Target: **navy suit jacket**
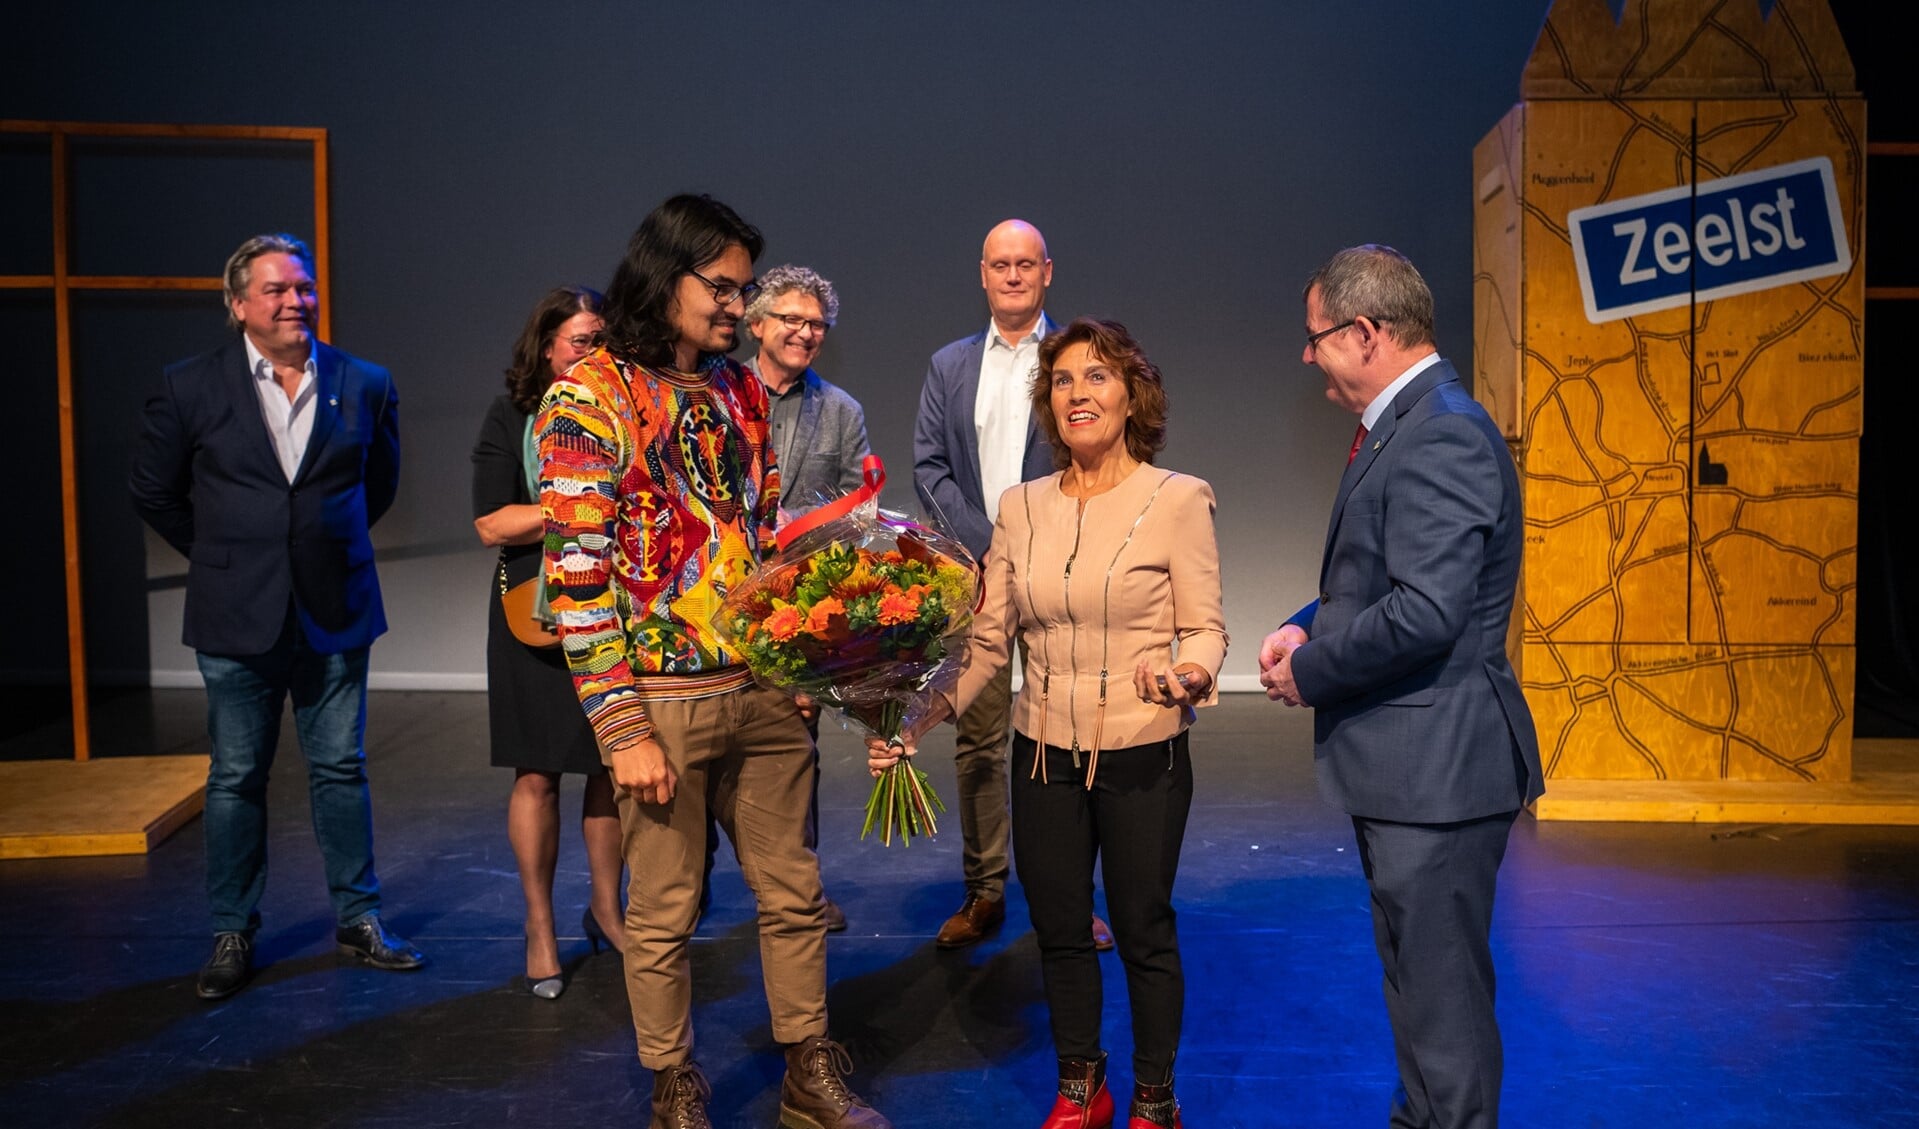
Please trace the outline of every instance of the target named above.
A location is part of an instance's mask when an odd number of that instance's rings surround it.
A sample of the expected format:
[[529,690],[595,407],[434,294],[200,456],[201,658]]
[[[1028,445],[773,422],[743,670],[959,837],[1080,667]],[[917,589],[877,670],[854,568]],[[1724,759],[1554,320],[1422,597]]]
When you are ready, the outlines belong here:
[[1299,693],[1315,711],[1315,770],[1324,796],[1354,816],[1407,823],[1447,823],[1518,810],[1544,791],[1534,724],[1504,649],[1520,569],[1523,529],[1517,475],[1503,438],[1483,408],[1463,389],[1451,364],[1441,360],[1401,389],[1342,476],[1328,531],[1318,599],[1292,618],[1311,638],[1291,655]]
[[[944,519],[951,533],[982,561],[992,538],[993,522],[988,518],[983,493],[975,416],[978,383],[987,334],[982,332],[948,344],[932,356],[922,389],[914,436],[915,484],[923,508],[936,519]],[[1034,417],[1029,423],[1022,470],[1022,482],[1044,477],[1055,471],[1051,446]],[[1042,313],[1041,338],[1051,335],[1059,328]]]
[[316,341],[316,413],[304,459],[290,483],[276,456],[261,410],[244,343],[237,337],[217,350],[167,367],[146,405],[143,429],[128,481],[134,504],[146,522],[190,560],[182,636],[184,644],[206,654],[252,656],[270,651],[284,629],[290,599],[312,649],[328,655],[365,647],[386,629],[369,528],[392,505],[398,484],[399,457],[396,391],[388,371]]

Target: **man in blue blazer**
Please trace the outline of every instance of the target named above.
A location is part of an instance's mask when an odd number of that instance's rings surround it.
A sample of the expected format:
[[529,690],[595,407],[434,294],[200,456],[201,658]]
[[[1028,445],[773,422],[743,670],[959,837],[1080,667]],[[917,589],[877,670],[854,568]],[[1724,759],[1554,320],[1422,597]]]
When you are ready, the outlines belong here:
[[1315,709],[1315,767],[1322,794],[1351,815],[1366,876],[1400,1078],[1388,1123],[1396,1129],[1489,1129],[1497,1123],[1502,1066],[1489,938],[1497,872],[1516,813],[1544,790],[1534,725],[1504,647],[1520,569],[1523,527],[1516,471],[1497,427],[1434,348],[1432,295],[1412,263],[1388,247],[1370,245],[1343,250],[1311,277],[1305,292],[1307,341],[1302,360],[1323,370],[1329,400],[1362,417],[1329,525],[1318,597],[1263,642],[1259,661],[1269,698]]
[[393,503],[398,477],[397,395],[388,372],[316,340],[317,299],[311,254],[297,237],[281,234],[250,238],[228,260],[223,283],[236,339],[207,354],[169,366],[149,399],[128,485],[145,521],[189,560],[182,642],[195,649],[207,692],[211,757],[204,816],[215,947],[196,984],[202,999],[228,997],[247,983],[266,872],[266,795],[284,701],[290,696],[307,771],[315,828],[331,893],[339,949],[386,970],[411,970],[424,963],[419,951],[381,926],[363,741],[369,647],[386,628],[368,529]]
[[[1041,233],[1027,222],[1011,218],[992,228],[983,244],[980,274],[991,316],[985,330],[944,346],[933,355],[922,388],[914,436],[915,482],[922,507],[983,561],[990,545],[1000,494],[1008,487],[1053,473],[1053,454],[1029,408],[1028,383],[1037,366],[1038,342],[1057,328],[1042,309],[1054,268]],[[1004,887],[1009,871],[1007,739],[1011,707],[1010,666],[956,722],[958,807],[962,826],[965,900],[940,930],[936,943],[945,949],[974,944],[995,930],[1004,919]]]

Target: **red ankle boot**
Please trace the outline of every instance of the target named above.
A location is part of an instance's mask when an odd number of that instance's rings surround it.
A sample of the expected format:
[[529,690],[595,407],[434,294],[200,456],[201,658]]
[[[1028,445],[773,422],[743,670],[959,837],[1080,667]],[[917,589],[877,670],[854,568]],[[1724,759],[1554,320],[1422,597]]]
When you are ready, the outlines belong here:
[[1127,1129],[1183,1129],[1179,1106],[1173,1092],[1171,1077],[1164,1085],[1151,1086],[1135,1083]]
[[1039,1129],[1110,1129],[1115,1115],[1115,1104],[1105,1082],[1106,1055],[1095,1059],[1063,1058],[1059,1060],[1058,1096],[1052,1111]]

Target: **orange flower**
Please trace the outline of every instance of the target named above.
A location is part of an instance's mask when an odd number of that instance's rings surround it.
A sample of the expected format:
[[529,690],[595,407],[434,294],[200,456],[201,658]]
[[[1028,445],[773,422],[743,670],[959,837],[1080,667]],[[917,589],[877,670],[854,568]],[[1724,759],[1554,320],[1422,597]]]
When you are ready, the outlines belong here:
[[798,608],[791,605],[782,605],[766,618],[761,626],[777,642],[788,642],[799,633],[803,625],[802,615]]
[[828,596],[817,601],[810,611],[805,629],[816,634],[824,631],[830,617],[836,613],[843,613],[845,609],[843,602],[836,597]]
[[863,558],[849,574],[834,586],[834,590],[840,597],[855,598],[880,590],[884,583],[883,578],[876,574],[872,566],[871,553],[863,553]]
[[805,627],[808,633],[829,643],[843,642],[849,635],[847,618],[843,602],[837,598],[828,596],[815,603],[810,612]]
[[917,585],[903,592],[896,589],[883,595],[879,603],[878,612],[879,622],[886,625],[896,625],[914,622],[918,616],[924,587]]

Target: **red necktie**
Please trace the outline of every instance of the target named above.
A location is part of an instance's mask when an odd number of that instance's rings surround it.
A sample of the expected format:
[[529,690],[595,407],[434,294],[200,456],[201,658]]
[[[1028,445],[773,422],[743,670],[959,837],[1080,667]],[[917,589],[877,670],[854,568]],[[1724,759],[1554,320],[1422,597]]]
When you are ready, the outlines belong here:
[[1348,465],[1355,459],[1368,432],[1362,422],[1356,430],[1352,445],[1349,451]]

